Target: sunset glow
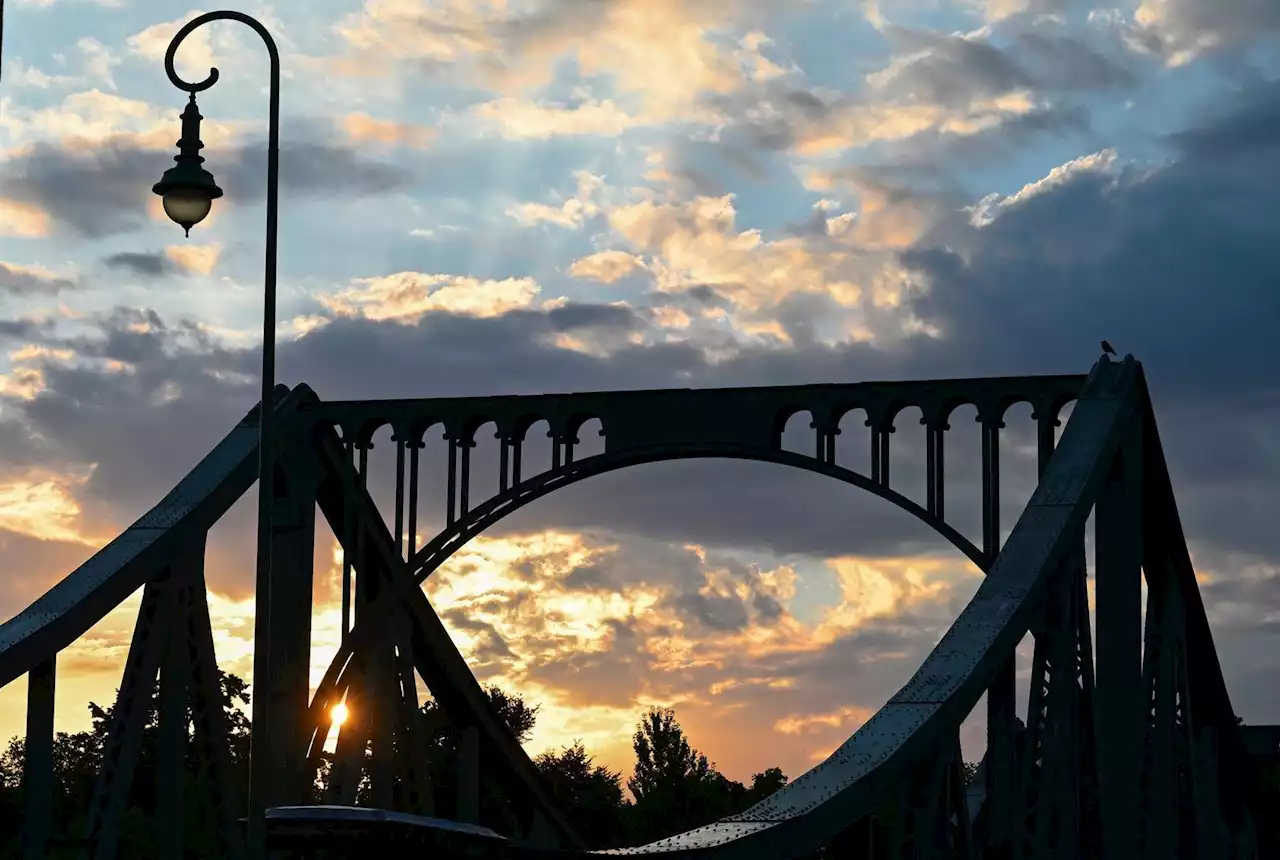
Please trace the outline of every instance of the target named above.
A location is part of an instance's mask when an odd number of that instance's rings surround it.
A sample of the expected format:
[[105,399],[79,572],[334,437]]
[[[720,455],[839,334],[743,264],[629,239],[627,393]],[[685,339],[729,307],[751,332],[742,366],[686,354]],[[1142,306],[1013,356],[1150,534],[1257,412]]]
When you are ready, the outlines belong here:
[[349,716],[349,709],[345,702],[340,702],[331,708],[331,721],[334,726],[341,726],[346,722]]

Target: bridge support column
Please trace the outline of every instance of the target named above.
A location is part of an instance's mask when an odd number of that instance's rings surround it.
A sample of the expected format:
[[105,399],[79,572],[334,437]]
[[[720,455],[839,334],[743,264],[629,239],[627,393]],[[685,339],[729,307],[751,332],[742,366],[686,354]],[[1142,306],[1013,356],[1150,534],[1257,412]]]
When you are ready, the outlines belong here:
[[29,671],[23,784],[25,796],[25,815],[22,834],[23,856],[26,860],[42,860],[47,856],[48,842],[52,832],[54,712],[55,692],[56,657],[51,657]]
[[125,811],[143,737],[143,730],[150,712],[164,643],[170,638],[175,605],[172,570],[168,570],[159,581],[148,583],[144,588],[141,604],[103,750],[103,762],[96,779],[93,797],[85,826],[85,838],[91,841],[94,860],[114,860],[118,846],[121,819]]
[[281,458],[281,474],[276,481],[277,492],[273,516],[272,549],[272,593],[268,608],[271,613],[270,671],[267,677],[254,679],[255,694],[270,696],[268,711],[272,723],[268,740],[269,754],[275,773],[263,795],[266,806],[301,804],[307,801],[308,783],[302,738],[308,736],[310,638],[314,580],[315,496],[319,481],[319,466],[307,451],[294,448]]
[[[1010,653],[987,692],[987,740],[986,771],[987,839],[1001,857],[999,852],[1012,850],[1015,781],[1016,691],[1016,654]],[[1000,550],[999,429],[1004,426],[999,416],[978,416],[982,424],[982,494],[983,552],[990,565]]]
[[188,633],[185,610],[189,599],[190,583],[176,578],[170,587],[180,590],[176,596],[172,630],[159,670],[158,732],[156,763],[156,818],[157,852],[161,860],[182,860],[184,844],[184,778],[187,742],[189,677],[190,670],[189,649],[185,647]]
[[1144,706],[1142,699],[1142,641],[1141,594],[1143,549],[1142,534],[1142,460],[1140,424],[1136,421],[1101,489],[1095,510],[1096,547],[1097,759],[1105,860],[1122,860],[1138,856],[1137,833],[1141,735]]

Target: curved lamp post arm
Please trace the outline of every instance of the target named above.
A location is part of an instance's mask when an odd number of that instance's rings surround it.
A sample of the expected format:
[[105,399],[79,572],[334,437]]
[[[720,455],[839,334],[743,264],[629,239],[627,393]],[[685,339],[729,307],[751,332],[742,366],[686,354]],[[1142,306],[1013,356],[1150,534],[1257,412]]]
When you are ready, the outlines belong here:
[[217,20],[233,20],[247,25],[262,38],[270,59],[269,118],[267,165],[266,226],[262,374],[260,409],[258,529],[254,650],[254,674],[255,694],[252,698],[252,727],[247,849],[250,857],[264,856],[263,816],[272,781],[278,779],[272,716],[270,711],[271,646],[272,514],[274,495],[274,458],[272,448],[272,420],[275,380],[275,328],[276,302],[279,102],[280,61],[276,43],[265,27],[253,17],[240,12],[225,10],[202,14],[181,27],[170,42],[165,57],[165,71],[174,86],[193,95],[214,86],[220,75],[215,67],[202,82],[183,81],[174,68],[175,54],[186,37],[203,25]]

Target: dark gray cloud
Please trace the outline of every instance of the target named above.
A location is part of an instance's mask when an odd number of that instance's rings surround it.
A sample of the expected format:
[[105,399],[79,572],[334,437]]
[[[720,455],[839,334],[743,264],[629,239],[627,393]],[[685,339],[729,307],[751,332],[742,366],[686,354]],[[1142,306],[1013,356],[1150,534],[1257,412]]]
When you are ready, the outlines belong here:
[[126,271],[147,278],[183,273],[187,270],[177,266],[164,252],[120,252],[104,258],[103,263],[109,268]]
[[[869,78],[862,90],[836,95],[808,89],[789,76],[761,82],[730,94],[707,94],[706,101],[729,120],[717,140],[716,150],[746,176],[763,176],[756,151],[784,151],[825,128],[841,126],[870,109],[891,105],[924,104],[958,111],[1011,92],[1028,91],[1037,104],[1032,110],[1004,118],[998,125],[964,136],[933,128],[894,142],[886,159],[918,169],[944,163],[988,161],[1008,155],[1047,133],[1088,132],[1090,116],[1083,99],[1104,90],[1125,91],[1139,84],[1143,70],[1119,38],[1100,39],[1066,27],[1037,27],[1032,24],[977,36],[890,25],[883,30],[893,50],[893,62]],[[686,146],[676,148],[672,173],[696,188],[716,189],[718,183],[695,166]]]
[[1129,87],[1139,78],[1117,43],[1108,54],[1094,47],[1077,35],[1064,31],[1050,32],[1031,30],[1015,33],[1003,44],[981,37],[894,26],[884,30],[896,53],[910,58],[885,78],[878,92],[892,100],[956,106],[1026,88],[1048,96]]
[[1280,5],[1264,0],[1216,0],[1212,2],[1197,0],[1169,0],[1158,7],[1158,13],[1145,23],[1124,24],[1121,28],[1128,40],[1141,49],[1168,59],[1184,52],[1203,54],[1243,52],[1244,48],[1270,38],[1280,31]]
[[[117,137],[103,141],[89,151],[72,151],[48,142],[38,142],[7,161],[0,175],[0,194],[14,200],[39,206],[61,227],[81,237],[96,238],[135,230],[144,222],[152,185],[171,164],[172,151],[140,147],[133,138]],[[381,193],[408,186],[413,177],[407,170],[371,160],[345,145],[311,141],[285,141],[281,146],[280,187],[294,193],[318,195],[339,194],[346,196]],[[259,201],[265,194],[266,144],[251,143],[212,154],[206,150],[207,166],[227,195],[225,201],[234,204]]]
[[1255,90],[1247,90],[1239,98],[1238,103],[1228,106],[1214,121],[1172,135],[1171,140],[1184,156],[1198,162],[1244,158],[1257,165],[1259,157],[1264,158],[1280,149],[1280,84],[1266,82]]
[[0,293],[16,297],[35,296],[51,296],[76,287],[77,283],[70,278],[60,277],[43,271],[0,262]]
[[978,98],[988,97],[1035,85],[1035,78],[1010,52],[1004,51],[987,40],[893,25],[885,27],[885,34],[898,55],[916,56],[905,61],[877,90],[892,100],[958,106],[966,105]]
[[566,332],[584,329],[612,329],[630,330],[640,328],[643,324],[643,318],[632,308],[619,305],[604,305],[570,302],[554,308],[547,313],[548,324],[558,331]]
[[[1268,429],[1280,414],[1273,395],[1280,355],[1272,328],[1280,317],[1280,262],[1270,250],[1280,241],[1280,226],[1271,215],[1280,201],[1280,176],[1274,168],[1280,149],[1280,101],[1272,83],[1207,124],[1173,138],[1179,157],[1157,170],[1127,169],[1114,176],[1090,171],[1014,207],[980,230],[956,218],[903,257],[930,287],[915,309],[945,330],[949,346],[986,370],[1000,365],[1055,366],[1103,338],[1143,359],[1151,379],[1175,476],[1194,481],[1181,497],[1190,530],[1197,541],[1276,554],[1280,549],[1264,511],[1274,507],[1280,441]],[[1248,496],[1257,504],[1231,504]]]
[[16,340],[47,337],[52,331],[52,323],[49,319],[37,320],[26,318],[17,319],[0,319],[0,338],[4,338]]

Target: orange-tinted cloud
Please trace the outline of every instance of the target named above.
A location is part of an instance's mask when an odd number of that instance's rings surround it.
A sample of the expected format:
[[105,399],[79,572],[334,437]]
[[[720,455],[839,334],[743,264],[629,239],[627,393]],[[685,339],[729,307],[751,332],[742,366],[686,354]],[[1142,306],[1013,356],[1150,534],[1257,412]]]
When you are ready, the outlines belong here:
[[541,291],[536,282],[528,278],[509,278],[501,280],[484,280],[458,275],[428,274],[417,272],[401,272],[385,276],[359,279],[349,288],[319,297],[322,304],[335,314],[346,316],[359,316],[367,319],[412,321],[429,312],[440,311],[486,317],[529,306]]
[[81,507],[71,491],[76,482],[53,476],[38,476],[32,478],[8,480],[0,483],[0,529],[42,540],[60,541],[95,546],[102,543],[101,537],[84,534]]
[[199,275],[209,275],[217,264],[222,248],[221,244],[197,245],[167,245],[164,252],[168,258],[185,270]]
[[36,205],[19,201],[0,199],[0,236],[23,238],[35,238],[50,235],[50,216]]
[[362,111],[346,115],[342,121],[342,128],[351,141],[359,143],[375,143],[390,146],[403,146],[423,149],[433,141],[437,133],[435,129],[412,123],[377,120]]

